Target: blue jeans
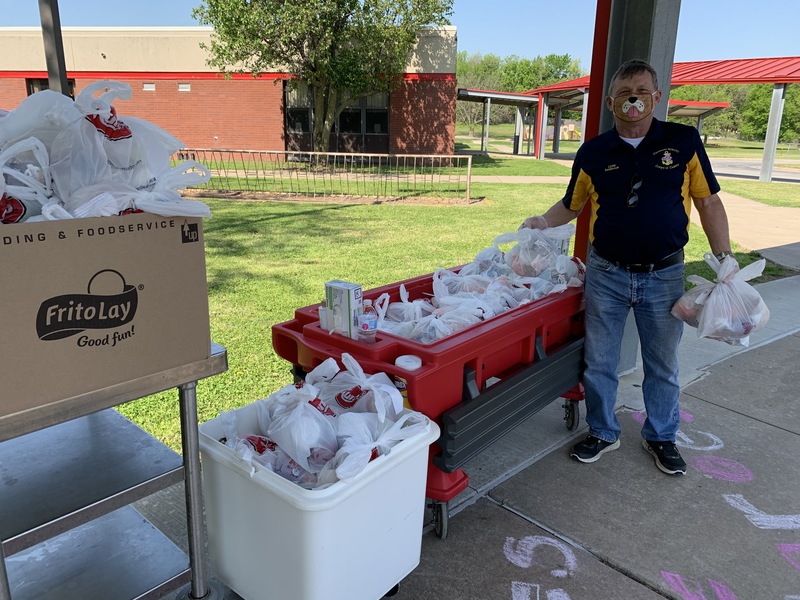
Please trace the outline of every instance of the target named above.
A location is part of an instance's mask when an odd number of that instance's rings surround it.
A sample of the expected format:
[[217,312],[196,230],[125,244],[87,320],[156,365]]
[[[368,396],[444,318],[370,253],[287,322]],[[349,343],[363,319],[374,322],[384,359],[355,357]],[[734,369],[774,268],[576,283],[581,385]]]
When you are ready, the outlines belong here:
[[670,309],[684,291],[684,263],[647,273],[631,273],[608,262],[590,250],[587,266],[585,285],[586,313],[584,387],[589,433],[607,442],[617,441],[621,430],[615,411],[618,382],[617,370],[624,327],[629,310],[633,309],[641,346],[644,376],[642,390],[647,417],[641,432],[644,439],[652,441],[674,441],[679,425],[678,347],[684,327],[683,322],[670,315]]

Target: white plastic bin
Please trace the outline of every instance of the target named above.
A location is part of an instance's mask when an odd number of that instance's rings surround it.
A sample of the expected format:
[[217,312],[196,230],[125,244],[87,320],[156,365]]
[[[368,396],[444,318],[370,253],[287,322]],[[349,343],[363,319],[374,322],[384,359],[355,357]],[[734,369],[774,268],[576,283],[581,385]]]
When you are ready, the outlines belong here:
[[[253,469],[236,456],[232,450],[218,441],[224,434],[220,418],[200,424],[200,443],[203,472],[203,483],[210,559],[216,576],[246,600],[377,600],[403,579],[420,563],[429,445],[439,437],[439,427],[429,419],[425,432],[401,441],[389,453],[370,462],[362,473],[349,483],[339,482],[323,490],[307,490],[258,465]],[[252,404],[236,410],[238,430],[258,431],[256,407]]]

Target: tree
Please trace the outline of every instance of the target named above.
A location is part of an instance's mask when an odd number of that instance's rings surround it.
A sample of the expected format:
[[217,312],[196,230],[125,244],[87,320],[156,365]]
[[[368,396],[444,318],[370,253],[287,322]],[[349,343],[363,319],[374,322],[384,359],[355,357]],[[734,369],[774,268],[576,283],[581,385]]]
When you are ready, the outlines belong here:
[[[501,59],[494,54],[483,55],[479,53],[468,55],[466,51],[460,51],[457,55],[457,65],[456,70],[457,84],[459,88],[486,90],[498,90],[500,83],[500,67]],[[482,122],[483,114],[483,103],[462,101],[456,104],[457,120],[467,125],[470,136],[474,136],[478,125]]]
[[[477,53],[468,55],[464,50],[457,54],[457,79],[458,87],[507,92],[522,92],[567,79],[577,78],[581,75],[579,61],[568,56],[551,54],[544,57],[538,56],[532,59],[524,58],[513,55],[501,58],[493,54],[484,55]],[[468,125],[470,135],[474,135],[477,125],[481,122],[483,106],[479,103],[469,102],[458,102],[457,107],[457,120]],[[513,121],[515,112],[512,106],[492,106],[491,123],[503,123]]]
[[257,76],[265,72],[278,70],[291,75],[290,86],[299,80],[308,84],[312,97],[312,146],[315,151],[327,151],[332,129],[340,113],[349,105],[364,97],[381,92],[389,93],[398,86],[422,26],[449,24],[453,0],[280,0],[204,0],[204,4],[192,10],[195,19],[214,28],[209,49],[209,64],[225,73],[250,73]]
[[[742,110],[746,101],[749,85],[720,84],[722,85],[691,85],[679,87],[670,91],[670,99],[710,102],[726,102],[730,104],[727,108],[704,119],[702,128],[704,133],[711,136],[726,137],[735,137],[739,135]],[[696,127],[696,118],[684,118],[670,117],[671,120]]]
[[[747,100],[742,112],[742,122],[740,131],[743,138],[750,140],[762,140],[766,137],[766,133],[771,106],[773,91],[773,86],[765,84],[750,86],[747,96]],[[784,105],[779,135],[779,140],[785,142],[792,142],[797,141],[800,131],[800,90],[797,86],[789,85],[786,90]]]

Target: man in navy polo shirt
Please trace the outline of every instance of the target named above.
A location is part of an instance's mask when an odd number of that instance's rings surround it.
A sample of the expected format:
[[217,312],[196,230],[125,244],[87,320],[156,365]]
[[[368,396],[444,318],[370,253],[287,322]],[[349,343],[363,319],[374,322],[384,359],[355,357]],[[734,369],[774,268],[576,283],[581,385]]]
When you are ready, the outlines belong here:
[[572,448],[570,456],[580,462],[593,463],[607,452],[618,448],[621,428],[614,410],[618,384],[617,369],[624,326],[629,312],[633,308],[641,345],[644,377],[642,389],[647,416],[641,431],[644,449],[652,455],[658,468],[669,475],[685,475],[686,465],[674,443],[679,424],[678,348],[684,324],[670,314],[670,309],[684,291],[683,247],[687,244],[692,203],[697,210],[711,248],[720,260],[731,253],[726,212],[717,193],[720,189],[696,128],[655,119],[652,112],[662,98],[655,70],[645,61],[633,60],[622,64],[611,80],[605,106],[614,113],[615,128],[584,143],[578,150],[565,196],[543,215],[527,218],[521,226],[540,229],[561,225],[575,218],[585,208],[590,211],[589,247],[585,285],[586,312],[584,385],[589,435]]

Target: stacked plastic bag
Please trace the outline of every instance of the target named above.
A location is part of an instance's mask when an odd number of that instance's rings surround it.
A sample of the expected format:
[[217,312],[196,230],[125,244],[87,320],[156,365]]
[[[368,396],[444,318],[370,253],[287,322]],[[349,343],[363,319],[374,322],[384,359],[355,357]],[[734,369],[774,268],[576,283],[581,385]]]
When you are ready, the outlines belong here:
[[757,290],[746,282],[762,274],[766,261],[762,259],[754,262],[740,270],[738,263],[733,256],[728,256],[720,263],[712,253],[706,253],[703,260],[717,273],[714,283],[696,275],[687,276],[687,281],[694,283],[695,287],[686,292],[676,303],[671,310],[673,316],[696,328],[698,336],[722,341],[732,345],[748,346],[750,334],[762,329],[769,320],[769,310]]
[[0,223],[9,223],[103,216],[145,211],[164,216],[211,217],[208,206],[198,201],[184,200],[178,190],[210,181],[210,170],[196,161],[185,161],[173,166],[170,157],[183,146],[182,142],[155,124],[133,117],[118,117],[113,101],[130,99],[132,93],[129,85],[111,81],[98,81],[84,88],[75,100],[50,90],[38,92],[24,99],[17,108],[0,116]]
[[256,403],[260,431],[238,431],[235,411],[221,413],[225,434],[224,443],[235,451],[241,459],[252,465],[258,464],[307,489],[322,489],[340,481],[350,482],[374,459],[389,452],[398,442],[426,431],[428,419],[420,413],[403,409],[402,397],[386,373],[367,375],[352,356],[346,353],[341,356],[344,369],[340,371],[335,359],[329,358],[309,373],[303,382],[285,387]]
[[[493,246],[480,251],[472,262],[464,266],[457,272],[445,269],[437,269],[432,276],[433,297],[410,300],[405,285],[400,285],[400,302],[390,302],[388,293],[380,296],[375,303],[379,316],[378,329],[425,344],[440,340],[516,307],[539,299],[549,294],[560,293],[570,287],[581,287],[586,269],[580,259],[566,255],[565,251],[575,231],[575,225],[568,224],[543,230],[525,229],[500,235],[494,239]],[[501,244],[515,243],[507,252],[503,252]]]

